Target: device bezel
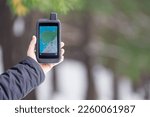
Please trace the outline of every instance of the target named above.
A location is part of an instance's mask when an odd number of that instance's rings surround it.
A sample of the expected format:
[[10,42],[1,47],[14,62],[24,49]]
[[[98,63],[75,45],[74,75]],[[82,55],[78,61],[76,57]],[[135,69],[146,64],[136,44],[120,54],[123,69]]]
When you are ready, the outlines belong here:
[[[36,46],[36,51],[37,61],[40,63],[58,63],[60,60],[60,41],[61,43],[60,38],[61,34],[60,36],[60,30],[61,26],[60,25],[60,21],[58,20],[51,20],[45,19],[41,19],[37,21],[36,30],[37,41]],[[39,45],[40,41],[39,35],[40,37],[39,32],[39,26],[42,25],[47,25],[48,27],[48,25],[52,26],[55,25],[55,27],[57,23],[58,28],[57,32],[58,31],[57,35],[58,33],[57,37],[58,35],[57,40],[57,54],[58,52],[57,56],[53,57],[55,56],[43,57],[41,57],[40,52],[39,48],[40,49]]]

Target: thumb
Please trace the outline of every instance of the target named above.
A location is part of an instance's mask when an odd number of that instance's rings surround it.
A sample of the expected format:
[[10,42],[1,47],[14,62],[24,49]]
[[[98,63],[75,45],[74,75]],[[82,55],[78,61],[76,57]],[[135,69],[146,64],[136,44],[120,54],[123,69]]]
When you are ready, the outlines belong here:
[[36,36],[32,36],[32,39],[29,46],[29,50],[30,52],[34,52],[35,47],[36,43]]
[[27,56],[29,56],[34,59],[36,60],[35,53],[35,48],[36,42],[36,38],[37,37],[33,36],[31,41],[29,45],[28,51],[27,52]]

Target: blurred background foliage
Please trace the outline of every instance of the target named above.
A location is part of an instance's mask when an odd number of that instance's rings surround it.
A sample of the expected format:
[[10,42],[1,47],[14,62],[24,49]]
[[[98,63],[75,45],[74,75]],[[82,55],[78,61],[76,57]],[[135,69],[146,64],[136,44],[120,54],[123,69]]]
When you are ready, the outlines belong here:
[[[80,34],[82,35],[80,44],[74,47],[83,50],[83,55],[89,58],[86,63],[90,63],[85,67],[91,67],[88,72],[92,71],[92,67],[95,65],[102,65],[109,69],[113,72],[114,76],[113,80],[114,86],[113,85],[114,93],[113,99],[118,99],[118,95],[117,91],[118,87],[118,79],[123,76],[127,76],[132,82],[135,89],[136,89],[142,86],[145,87],[149,81],[150,77],[150,38],[149,40],[150,34],[150,0],[88,0],[7,0],[7,4],[13,14],[18,17],[27,16],[33,11],[40,12],[44,14],[49,14],[50,11],[58,12],[62,16],[61,19],[65,22],[70,21],[67,23],[74,23],[74,27],[77,27]],[[89,95],[95,95],[85,99],[95,99],[96,94],[93,83],[89,90],[95,92],[95,94],[89,92]],[[67,49],[71,51],[72,45],[69,46],[68,40],[63,39],[68,45]],[[91,76],[88,80],[90,85],[92,77],[92,72],[87,75]],[[88,51],[92,53],[84,52],[86,48],[91,49]],[[149,92],[149,87],[145,89],[145,93]],[[72,31],[72,39],[76,33]],[[145,94],[147,99],[149,98],[149,94]]]
[[54,11],[60,13],[66,14],[69,11],[75,9],[81,8],[81,6],[77,4],[80,4],[80,0],[42,0],[44,1],[38,0],[29,0],[31,1],[27,0],[7,0],[7,1],[10,6],[10,7],[15,14],[20,16],[25,15],[31,10],[35,9],[39,9],[37,10],[44,12],[49,13],[49,11]]

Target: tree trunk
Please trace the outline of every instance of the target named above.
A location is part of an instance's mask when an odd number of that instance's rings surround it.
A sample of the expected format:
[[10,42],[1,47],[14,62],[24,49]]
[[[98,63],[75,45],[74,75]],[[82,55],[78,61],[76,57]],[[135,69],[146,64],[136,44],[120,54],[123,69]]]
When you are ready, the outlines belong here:
[[57,84],[57,68],[55,68],[57,67],[53,68],[52,73],[52,78],[53,90],[53,94],[58,91]]
[[84,12],[83,18],[82,22],[83,20],[83,34],[82,32],[83,36],[83,40],[81,46],[82,44],[82,50],[84,58],[84,61],[83,61],[86,67],[87,73],[87,86],[88,84],[86,99],[89,100],[93,100],[97,99],[97,94],[94,82],[93,71],[92,71],[94,63],[93,61],[94,59],[94,55],[93,57],[91,53],[88,52],[90,51],[86,49],[90,49],[89,46],[90,42],[92,38],[92,31],[91,33],[92,27],[92,23],[89,22],[92,22],[92,16],[91,12],[87,10],[87,11]]
[[149,82],[150,78],[149,72],[143,71],[141,75],[141,87],[144,88],[144,98],[145,100],[149,100],[150,98],[150,90],[149,92],[150,86],[150,80]]

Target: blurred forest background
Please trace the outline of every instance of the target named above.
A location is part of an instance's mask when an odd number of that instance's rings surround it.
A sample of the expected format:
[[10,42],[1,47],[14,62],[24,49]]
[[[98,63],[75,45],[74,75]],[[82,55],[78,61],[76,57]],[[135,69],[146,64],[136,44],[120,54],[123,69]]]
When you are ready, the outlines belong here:
[[26,96],[25,99],[89,99],[93,100],[98,99],[150,99],[150,25],[150,0],[0,0],[0,48],[0,70],[2,72],[14,65],[26,57],[26,53],[30,40],[36,29],[35,27],[36,21],[40,18],[48,18],[51,11],[57,12],[59,18],[62,23],[62,39],[65,43],[65,61],[47,74],[46,81],[39,87]]

